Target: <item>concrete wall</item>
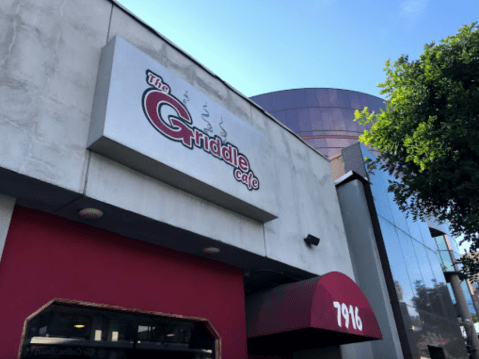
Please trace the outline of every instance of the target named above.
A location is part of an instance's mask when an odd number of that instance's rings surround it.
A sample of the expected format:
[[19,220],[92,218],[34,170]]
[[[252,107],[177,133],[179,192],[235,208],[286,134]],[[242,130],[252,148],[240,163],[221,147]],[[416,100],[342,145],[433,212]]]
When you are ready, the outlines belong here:
[[[337,270],[355,279],[329,162],[292,133],[179,49],[109,0],[92,0],[79,2],[48,0],[32,1],[3,1],[0,6],[0,95],[2,102],[0,121],[0,171],[22,175],[53,186],[45,210],[71,217],[87,199],[118,208],[133,216],[139,216],[168,224],[248,252],[316,274]],[[102,47],[118,34],[194,86],[265,135],[272,145],[271,169],[274,173],[274,192],[277,198],[279,218],[264,225],[146,176],[86,149],[95,84]],[[319,247],[307,247],[303,240],[309,233],[322,239]],[[22,197],[22,190],[9,188],[9,196]],[[60,189],[68,190],[68,196],[58,196]],[[112,226],[104,228],[115,230],[114,220]]]
[[7,1],[0,4],[0,97],[2,101],[0,127],[0,166],[79,193],[83,192],[89,153],[85,149],[98,65],[100,57],[99,49],[105,44],[112,4],[107,1],[88,1],[82,2],[60,1]]

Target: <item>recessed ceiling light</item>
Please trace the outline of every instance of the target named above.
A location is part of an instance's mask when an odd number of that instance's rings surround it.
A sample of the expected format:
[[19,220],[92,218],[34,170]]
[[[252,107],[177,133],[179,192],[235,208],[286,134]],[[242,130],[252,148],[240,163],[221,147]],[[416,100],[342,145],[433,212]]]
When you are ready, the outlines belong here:
[[82,324],[77,324],[73,326],[76,328],[83,328],[86,326]]
[[215,247],[208,247],[203,249],[203,253],[208,254],[218,254],[220,251],[220,249]]
[[79,211],[79,213],[80,217],[84,219],[97,219],[102,217],[103,216],[103,212],[100,210],[96,208],[85,208]]

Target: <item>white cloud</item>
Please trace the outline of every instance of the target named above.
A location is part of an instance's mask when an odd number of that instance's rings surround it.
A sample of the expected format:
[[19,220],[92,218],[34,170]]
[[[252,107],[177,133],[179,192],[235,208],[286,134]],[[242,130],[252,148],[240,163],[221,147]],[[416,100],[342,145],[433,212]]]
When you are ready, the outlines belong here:
[[422,14],[425,10],[429,2],[429,0],[407,0],[400,3],[400,16],[409,18],[413,18],[417,17]]

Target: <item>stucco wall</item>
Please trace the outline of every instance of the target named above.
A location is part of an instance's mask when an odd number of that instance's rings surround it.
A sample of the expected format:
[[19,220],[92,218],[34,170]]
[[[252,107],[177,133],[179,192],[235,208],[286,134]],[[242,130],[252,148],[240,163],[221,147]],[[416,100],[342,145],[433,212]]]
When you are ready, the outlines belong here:
[[[3,1],[0,8],[0,94],[2,101],[0,124],[0,167],[67,189],[78,195],[78,199],[90,198],[189,231],[312,273],[321,274],[331,271],[340,271],[354,278],[342,220],[329,162],[288,130],[183,52],[113,3],[106,0],[92,0],[79,2],[47,0],[41,2],[31,1]],[[273,174],[272,186],[278,203],[278,219],[262,224],[146,176],[86,149],[94,91],[102,47],[117,34],[196,87],[267,137],[273,149],[269,169]],[[56,207],[48,209],[54,212],[76,207],[70,197],[59,203],[56,197]],[[303,240],[309,233],[322,239],[319,247],[307,247]]]
[[107,1],[87,1],[83,2],[59,1],[2,1],[0,5],[0,97],[2,101],[0,127],[0,166],[79,193],[83,192],[89,153],[84,149],[87,137],[101,47],[105,44],[112,4]]

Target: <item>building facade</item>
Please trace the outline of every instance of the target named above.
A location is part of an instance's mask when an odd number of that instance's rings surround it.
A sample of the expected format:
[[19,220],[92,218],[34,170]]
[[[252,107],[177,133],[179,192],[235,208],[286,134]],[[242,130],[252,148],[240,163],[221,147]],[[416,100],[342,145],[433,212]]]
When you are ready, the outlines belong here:
[[0,112],[0,358],[7,358],[176,358],[374,358],[373,341],[380,341],[389,317],[378,320],[375,312],[388,309],[388,305],[375,309],[357,282],[330,162],[298,136],[114,1],[102,0],[57,2],[5,1],[0,4]]

